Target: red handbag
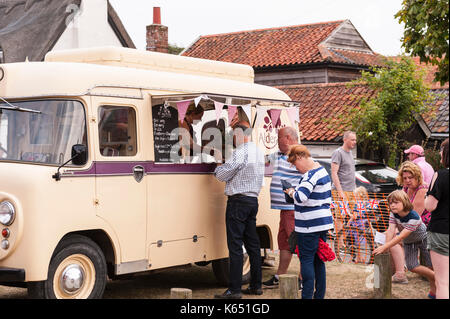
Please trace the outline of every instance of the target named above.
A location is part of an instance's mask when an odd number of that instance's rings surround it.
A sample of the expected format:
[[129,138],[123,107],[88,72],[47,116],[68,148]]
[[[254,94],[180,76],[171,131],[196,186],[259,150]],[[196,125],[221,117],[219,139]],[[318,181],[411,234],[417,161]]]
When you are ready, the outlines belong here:
[[[318,248],[316,253],[321,260],[325,262],[334,260],[336,257],[334,251],[330,248],[328,244],[320,238],[319,239],[319,243]],[[300,257],[298,247],[297,245],[295,248],[295,253],[296,253],[298,257]]]
[[317,254],[320,259],[325,262],[334,260],[336,257],[334,251],[330,248],[328,244],[320,238],[319,241],[318,249],[317,250]]

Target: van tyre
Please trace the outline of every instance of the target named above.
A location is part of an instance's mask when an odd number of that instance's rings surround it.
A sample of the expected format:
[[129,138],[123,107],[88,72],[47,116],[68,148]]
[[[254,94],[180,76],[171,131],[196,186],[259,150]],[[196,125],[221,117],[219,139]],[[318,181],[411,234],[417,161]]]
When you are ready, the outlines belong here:
[[73,235],[62,240],[55,251],[50,262],[47,280],[38,282],[32,282],[28,284],[28,293],[31,298],[50,299],[93,299],[102,297],[105,289],[107,278],[107,270],[106,261],[103,253],[99,246],[93,241],[86,237],[78,235]]
[[[221,286],[227,287],[229,282],[229,258],[223,258],[225,259],[212,260],[212,266],[213,272],[218,282]],[[250,283],[250,263],[249,258],[247,253],[244,254],[242,280],[242,285]]]

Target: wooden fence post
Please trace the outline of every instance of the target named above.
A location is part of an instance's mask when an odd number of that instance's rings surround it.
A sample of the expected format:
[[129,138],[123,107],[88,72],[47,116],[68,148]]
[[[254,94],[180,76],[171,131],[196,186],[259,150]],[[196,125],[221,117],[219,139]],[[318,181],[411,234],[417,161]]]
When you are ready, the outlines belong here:
[[286,274],[279,275],[280,299],[298,299],[298,289],[299,291],[298,282],[298,277],[297,275],[287,274]]
[[170,293],[170,299],[192,299],[192,291],[191,289],[181,288],[171,288]]
[[392,299],[392,282],[391,261],[391,257],[389,252],[374,256],[374,292],[375,298],[380,299]]

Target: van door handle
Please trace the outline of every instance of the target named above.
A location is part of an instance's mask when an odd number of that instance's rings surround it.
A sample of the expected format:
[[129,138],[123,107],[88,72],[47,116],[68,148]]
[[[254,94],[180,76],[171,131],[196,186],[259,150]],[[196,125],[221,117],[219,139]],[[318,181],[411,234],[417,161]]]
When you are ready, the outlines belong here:
[[145,170],[143,166],[139,165],[133,167],[133,173],[134,177],[137,182],[141,182],[145,174]]

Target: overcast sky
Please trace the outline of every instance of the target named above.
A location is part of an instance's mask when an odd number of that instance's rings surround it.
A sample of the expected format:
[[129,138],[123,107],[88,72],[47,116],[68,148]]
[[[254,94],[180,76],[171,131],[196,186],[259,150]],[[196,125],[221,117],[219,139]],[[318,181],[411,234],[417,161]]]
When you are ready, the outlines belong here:
[[200,36],[212,34],[296,25],[349,19],[374,51],[384,55],[397,55],[403,52],[400,40],[403,34],[403,27],[394,16],[401,8],[401,0],[224,0],[110,0],[138,49],[145,49],[146,43],[145,37],[146,26],[153,23],[153,7],[160,6],[162,24],[168,27],[169,37],[169,43],[184,47],[188,46]]

